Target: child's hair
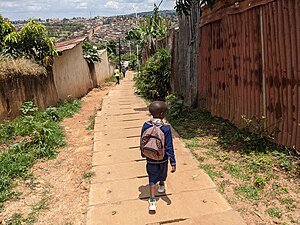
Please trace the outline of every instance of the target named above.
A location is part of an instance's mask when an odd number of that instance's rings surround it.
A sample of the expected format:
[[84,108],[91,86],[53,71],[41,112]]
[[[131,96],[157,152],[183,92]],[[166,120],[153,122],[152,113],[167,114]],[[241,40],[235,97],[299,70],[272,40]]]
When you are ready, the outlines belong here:
[[154,101],[150,104],[149,109],[149,111],[153,117],[160,117],[161,113],[165,113],[167,111],[167,107],[165,103],[166,102],[160,101]]

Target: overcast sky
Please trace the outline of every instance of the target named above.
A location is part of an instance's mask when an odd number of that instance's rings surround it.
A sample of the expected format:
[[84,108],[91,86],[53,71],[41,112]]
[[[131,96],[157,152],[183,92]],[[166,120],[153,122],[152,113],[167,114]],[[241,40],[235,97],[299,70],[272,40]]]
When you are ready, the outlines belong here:
[[[91,12],[92,17],[97,16],[108,16],[125,14],[134,13],[134,6],[137,12],[148,11],[153,10],[154,3],[159,4],[160,0],[0,0],[0,14],[4,17],[8,18],[11,20],[21,20],[31,18],[40,18],[44,19],[49,18],[60,18],[85,17],[89,17]],[[160,9],[174,9],[175,0],[164,0],[162,4]]]

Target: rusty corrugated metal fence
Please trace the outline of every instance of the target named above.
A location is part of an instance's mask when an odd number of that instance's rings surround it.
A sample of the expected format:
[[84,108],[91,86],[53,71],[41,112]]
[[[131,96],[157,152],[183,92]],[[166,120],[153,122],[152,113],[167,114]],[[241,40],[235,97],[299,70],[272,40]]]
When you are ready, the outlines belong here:
[[281,129],[276,142],[300,150],[300,27],[300,0],[268,0],[254,1],[246,0],[237,4],[232,1],[219,2],[214,10],[205,12],[201,22],[199,56],[198,100],[199,106],[207,108],[213,114],[230,120],[238,126],[243,126],[242,114],[251,119],[254,116],[266,116],[267,120],[266,126],[270,129],[276,126]]
[[[277,126],[280,131],[276,140],[280,144],[300,150],[300,0],[223,0],[216,2],[213,10],[205,9],[201,19],[199,34],[198,67],[198,79],[193,79],[189,62],[192,56],[188,50],[191,46],[189,20],[184,16],[179,19],[179,30],[172,30],[168,42],[172,47],[172,68],[171,85],[174,92],[183,96],[186,104],[191,105],[193,98],[198,100],[198,106],[206,108],[214,115],[220,116],[233,122],[238,126],[244,126],[242,114],[248,118],[266,116],[266,126],[270,131]],[[196,96],[195,90],[191,88],[198,81]]]

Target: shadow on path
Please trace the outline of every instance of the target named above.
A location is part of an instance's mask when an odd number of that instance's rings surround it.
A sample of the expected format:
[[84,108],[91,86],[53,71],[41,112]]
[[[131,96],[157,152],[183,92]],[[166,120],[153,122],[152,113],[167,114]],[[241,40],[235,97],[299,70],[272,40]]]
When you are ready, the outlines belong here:
[[[148,201],[149,197],[150,197],[149,188],[149,184],[145,185],[141,185],[138,189],[140,192],[139,199],[143,201]],[[155,195],[158,202],[160,199],[163,200],[165,202],[166,202],[167,205],[171,205],[172,203],[171,199],[168,197],[172,194],[159,193],[156,193]]]

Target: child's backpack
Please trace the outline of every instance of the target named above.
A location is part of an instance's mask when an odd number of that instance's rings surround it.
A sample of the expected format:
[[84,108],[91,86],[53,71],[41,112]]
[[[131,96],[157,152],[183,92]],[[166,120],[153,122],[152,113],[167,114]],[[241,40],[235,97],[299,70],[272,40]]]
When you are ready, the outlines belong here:
[[164,158],[165,152],[165,138],[164,134],[161,129],[162,126],[158,126],[154,124],[153,125],[153,126],[144,131],[143,135],[142,133],[140,148],[143,156],[153,160],[161,160]]

